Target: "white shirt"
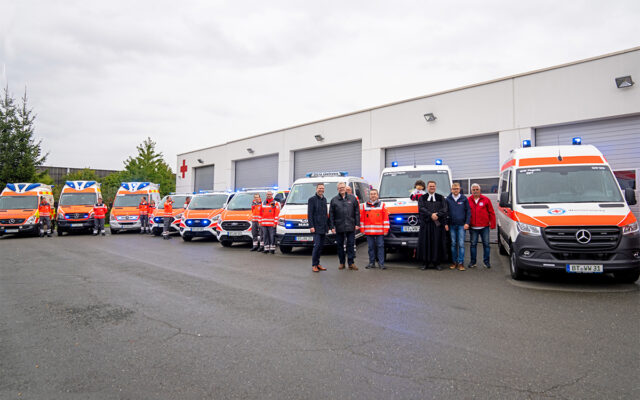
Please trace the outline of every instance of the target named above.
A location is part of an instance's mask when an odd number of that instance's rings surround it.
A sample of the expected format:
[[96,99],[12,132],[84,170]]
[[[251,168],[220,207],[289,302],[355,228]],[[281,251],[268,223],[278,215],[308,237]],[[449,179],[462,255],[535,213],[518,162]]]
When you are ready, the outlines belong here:
[[428,202],[429,201],[435,201],[435,194],[429,194]]
[[455,201],[457,202],[458,200],[461,196],[461,194],[456,195],[458,196],[452,196]]

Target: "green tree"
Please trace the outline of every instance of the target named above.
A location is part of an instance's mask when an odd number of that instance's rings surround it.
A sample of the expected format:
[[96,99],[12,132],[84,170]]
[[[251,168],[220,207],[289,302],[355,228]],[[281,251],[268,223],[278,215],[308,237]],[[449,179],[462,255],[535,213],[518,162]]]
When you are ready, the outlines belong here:
[[43,164],[47,156],[41,152],[41,141],[36,141],[34,137],[34,127],[35,115],[28,105],[26,89],[20,105],[16,103],[9,91],[6,86],[0,99],[0,188],[4,188],[7,182],[36,182],[47,173],[38,174],[35,167]]
[[125,169],[123,172],[123,181],[147,181],[160,184],[160,193],[163,196],[175,190],[175,176],[168,164],[164,161],[162,153],[158,153],[155,148],[156,144],[151,138],[147,138],[143,143],[137,146],[138,153],[136,157],[129,157],[125,162]]
[[109,174],[100,180],[101,184],[101,191],[103,198],[104,204],[112,204],[116,193],[122,181],[128,181],[125,177],[126,172],[124,171]]

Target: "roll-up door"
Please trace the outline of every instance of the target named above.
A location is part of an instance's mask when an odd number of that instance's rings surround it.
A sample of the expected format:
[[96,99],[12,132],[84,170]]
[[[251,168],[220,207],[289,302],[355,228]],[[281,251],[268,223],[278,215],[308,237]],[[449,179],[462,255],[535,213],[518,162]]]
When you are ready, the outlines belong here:
[[453,179],[462,178],[472,178],[495,177],[499,176],[499,143],[498,134],[493,134],[474,137],[434,142],[386,149],[385,156],[385,165],[390,168],[393,161],[397,161],[400,166],[414,165],[414,159],[416,164],[433,165],[436,159],[442,159],[444,164],[450,167]]
[[319,147],[311,149],[294,151],[294,180],[303,177],[308,173],[313,172],[347,171],[350,176],[362,176],[362,141]]
[[207,190],[213,190],[214,184],[214,166],[198,167],[194,168],[195,180],[194,191]]
[[[640,172],[640,115],[610,119],[561,125],[536,129],[535,140],[535,145],[539,146],[571,144],[573,137],[582,137],[582,144],[590,144],[596,146],[606,158],[619,181],[622,188],[631,187],[636,191],[636,198],[639,198],[640,192],[638,188],[638,176]],[[640,217],[640,205],[630,207],[636,216]]]
[[235,190],[245,188],[260,188],[278,186],[278,154],[273,155],[264,156],[248,159],[235,161]]

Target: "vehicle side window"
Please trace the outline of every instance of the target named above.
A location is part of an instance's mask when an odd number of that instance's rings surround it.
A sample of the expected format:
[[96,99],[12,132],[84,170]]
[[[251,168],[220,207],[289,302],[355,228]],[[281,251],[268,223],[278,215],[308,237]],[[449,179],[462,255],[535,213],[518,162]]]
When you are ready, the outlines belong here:
[[370,189],[369,189],[368,185],[365,184],[357,181],[356,186],[360,190],[361,194],[359,198],[361,202],[365,202],[369,200],[369,193]]
[[512,198],[512,191],[510,190],[511,186],[511,174],[510,170],[506,170],[508,171],[503,172],[500,178],[500,184],[499,193],[508,192],[509,194],[509,202],[511,202]]

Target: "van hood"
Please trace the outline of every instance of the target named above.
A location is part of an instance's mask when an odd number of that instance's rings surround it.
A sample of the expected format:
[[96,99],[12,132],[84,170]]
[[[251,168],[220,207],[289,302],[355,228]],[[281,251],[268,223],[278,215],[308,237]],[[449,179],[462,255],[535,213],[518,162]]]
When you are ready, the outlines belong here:
[[66,205],[64,206],[60,206],[59,205],[58,210],[63,212],[64,213],[88,213],[92,211],[93,210],[93,206],[83,205]]
[[224,210],[221,214],[221,219],[226,220],[233,220],[248,221],[252,219],[252,214],[251,210]]
[[26,219],[30,217],[35,214],[37,210],[18,209],[16,210],[0,210],[0,219]]
[[307,205],[299,205],[301,204],[289,205],[285,204],[285,206],[280,210],[279,218],[288,219],[308,219],[307,209],[308,211]]
[[557,203],[545,205],[541,204],[529,205],[519,205],[515,206],[514,211],[515,216],[518,221],[532,225],[543,227],[549,226],[598,225],[623,226],[637,221],[626,204],[616,203]]
[[210,219],[219,214],[223,211],[222,207],[221,209],[203,210],[185,210],[183,216],[182,220],[189,219]]
[[417,201],[414,201],[407,197],[408,198],[396,198],[392,200],[381,200],[384,204],[390,214],[418,213],[418,205]]

